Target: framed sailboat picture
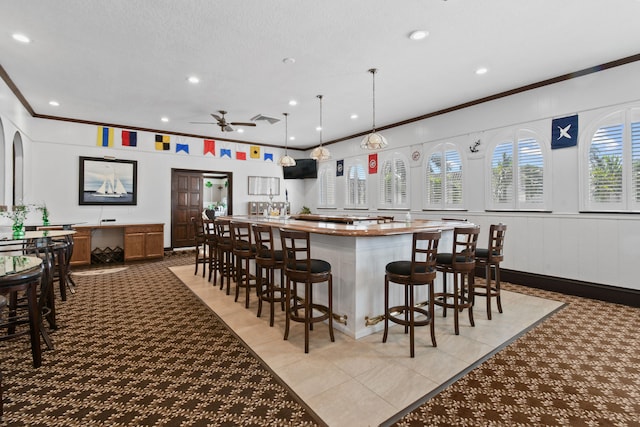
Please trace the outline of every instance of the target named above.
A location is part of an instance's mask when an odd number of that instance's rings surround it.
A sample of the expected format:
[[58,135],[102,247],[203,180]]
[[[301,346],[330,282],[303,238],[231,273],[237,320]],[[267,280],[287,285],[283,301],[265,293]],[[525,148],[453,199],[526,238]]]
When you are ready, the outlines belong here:
[[83,157],[79,157],[79,205],[137,205],[137,161],[129,160]]

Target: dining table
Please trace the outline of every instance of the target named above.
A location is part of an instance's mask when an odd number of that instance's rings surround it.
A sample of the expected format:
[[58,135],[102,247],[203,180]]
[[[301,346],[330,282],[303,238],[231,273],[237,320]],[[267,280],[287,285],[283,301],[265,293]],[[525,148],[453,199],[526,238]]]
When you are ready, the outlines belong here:
[[[42,274],[42,266],[43,262],[42,258],[36,256],[16,255],[0,255],[0,295],[9,295],[17,289],[26,289],[26,296],[29,309],[29,319],[33,360],[33,364],[37,369],[41,364],[41,357],[40,334],[49,348],[53,348],[52,343],[47,331],[42,325],[41,308],[38,302],[37,293],[37,286]],[[20,321],[19,318],[13,318],[13,320],[7,322],[8,333]]]

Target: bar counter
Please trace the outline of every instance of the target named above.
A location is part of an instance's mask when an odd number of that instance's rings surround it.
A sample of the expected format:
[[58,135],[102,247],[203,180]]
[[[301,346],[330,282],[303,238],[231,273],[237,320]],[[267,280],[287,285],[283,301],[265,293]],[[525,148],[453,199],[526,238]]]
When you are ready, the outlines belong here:
[[[457,226],[471,226],[469,222],[457,221],[425,220],[382,222],[377,218],[361,217],[352,223],[315,221],[308,217],[304,219],[260,216],[230,216],[225,218],[234,221],[265,224],[274,226],[274,239],[279,242],[278,228],[283,228],[311,232],[311,257],[327,260],[332,265],[333,283],[333,302],[334,314],[340,317],[340,321],[333,324],[336,329],[356,339],[381,330],[383,326],[382,322],[374,325],[366,325],[366,319],[376,317],[384,313],[384,280],[386,264],[391,261],[411,259],[412,233],[417,231],[442,230],[442,235],[439,245],[439,252],[451,252],[453,228]],[[322,303],[326,303],[327,294],[320,286],[313,296]],[[392,288],[392,300],[399,301],[403,298],[401,286]],[[427,293],[425,288],[418,296],[418,301],[426,300]]]

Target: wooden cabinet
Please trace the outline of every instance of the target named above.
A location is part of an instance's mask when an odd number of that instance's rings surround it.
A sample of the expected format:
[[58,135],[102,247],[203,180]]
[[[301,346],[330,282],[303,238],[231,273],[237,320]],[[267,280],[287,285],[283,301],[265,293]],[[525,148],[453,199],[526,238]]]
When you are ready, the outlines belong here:
[[125,227],[124,238],[124,257],[125,261],[129,261],[146,259],[163,257],[164,251],[163,243],[164,237],[163,228],[163,224],[152,224],[148,225],[133,225]]
[[159,258],[164,257],[164,224],[120,224],[116,225],[84,226],[75,227],[76,233],[74,236],[74,250],[70,265],[87,265],[91,263],[92,241],[91,239],[93,230],[102,230],[115,229],[123,232],[124,262],[131,261]]

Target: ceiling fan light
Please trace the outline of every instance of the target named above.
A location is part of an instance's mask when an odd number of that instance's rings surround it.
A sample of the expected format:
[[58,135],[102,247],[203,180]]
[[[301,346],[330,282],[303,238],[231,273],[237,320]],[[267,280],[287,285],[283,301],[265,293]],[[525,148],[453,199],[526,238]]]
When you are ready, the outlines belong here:
[[324,147],[320,146],[313,149],[310,154],[310,158],[314,159],[318,161],[323,161],[327,160],[331,158],[331,155],[328,149]]
[[364,137],[360,145],[361,149],[376,150],[381,149],[387,147],[388,144],[384,136],[376,132],[372,132]]
[[296,161],[291,156],[287,155],[281,157],[278,162],[278,165],[285,167],[291,167],[296,165]]

